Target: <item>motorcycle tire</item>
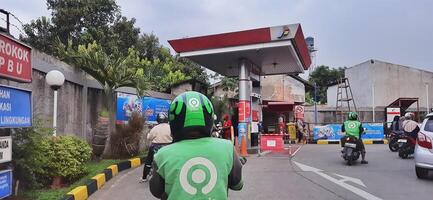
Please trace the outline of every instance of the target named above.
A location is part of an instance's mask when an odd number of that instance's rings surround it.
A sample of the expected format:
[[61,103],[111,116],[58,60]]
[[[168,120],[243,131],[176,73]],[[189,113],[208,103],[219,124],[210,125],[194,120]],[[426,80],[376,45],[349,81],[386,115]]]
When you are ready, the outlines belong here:
[[400,158],[404,159],[408,158],[409,154],[403,151],[399,151],[399,153],[398,153]]
[[389,143],[388,146],[389,144],[389,150],[390,148],[391,152],[397,152],[399,150],[399,146],[397,140],[398,142],[398,138],[392,138]]

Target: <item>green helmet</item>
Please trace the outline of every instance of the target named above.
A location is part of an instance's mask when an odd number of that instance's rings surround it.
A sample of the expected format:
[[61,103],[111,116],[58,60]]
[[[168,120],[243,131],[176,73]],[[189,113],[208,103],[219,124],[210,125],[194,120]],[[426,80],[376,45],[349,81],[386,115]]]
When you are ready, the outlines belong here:
[[357,120],[358,118],[358,116],[356,112],[349,112],[348,119],[351,120]]
[[210,137],[213,123],[213,118],[214,112],[212,104],[208,98],[204,95],[200,93],[192,91],[188,91],[181,94],[176,97],[170,106],[169,113],[169,122],[172,136],[174,141],[179,141],[185,139],[193,139],[203,137]]

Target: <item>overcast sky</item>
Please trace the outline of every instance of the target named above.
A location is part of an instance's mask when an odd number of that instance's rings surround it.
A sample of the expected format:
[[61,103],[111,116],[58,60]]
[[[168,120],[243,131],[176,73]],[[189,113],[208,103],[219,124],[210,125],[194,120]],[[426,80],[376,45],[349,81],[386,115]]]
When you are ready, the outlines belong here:
[[[168,46],[167,40],[190,36],[194,36],[294,23],[301,23],[305,36],[314,36],[317,50],[316,65],[328,65],[334,67],[349,67],[372,58],[423,69],[433,71],[433,1],[429,0],[317,0],[191,0],[118,0],[123,15],[136,18],[137,24],[143,32],[152,32],[157,35],[164,46]],[[50,12],[46,8],[45,0],[1,0],[0,7],[13,13],[25,23],[42,15],[49,16]]]

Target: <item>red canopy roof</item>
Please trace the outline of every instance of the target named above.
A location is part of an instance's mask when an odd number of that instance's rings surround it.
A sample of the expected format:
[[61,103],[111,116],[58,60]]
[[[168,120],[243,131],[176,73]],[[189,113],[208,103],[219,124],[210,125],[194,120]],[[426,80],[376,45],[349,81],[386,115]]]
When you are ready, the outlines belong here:
[[256,74],[265,75],[276,74],[301,73],[311,65],[311,60],[300,24],[291,24],[289,25],[270,27],[234,32],[172,40],[168,41],[173,48],[180,56],[189,58],[197,63],[221,74],[228,76],[236,76],[238,72],[237,67],[240,58],[245,58],[251,61]]

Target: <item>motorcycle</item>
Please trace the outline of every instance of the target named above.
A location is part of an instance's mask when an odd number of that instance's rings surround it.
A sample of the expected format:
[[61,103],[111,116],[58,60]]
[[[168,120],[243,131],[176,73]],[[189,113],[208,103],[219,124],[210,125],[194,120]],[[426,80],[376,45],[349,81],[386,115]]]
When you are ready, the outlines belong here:
[[406,134],[402,134],[401,138],[399,139],[398,140],[398,153],[399,157],[404,159],[408,158],[409,155],[414,154],[414,152],[416,144],[416,139]]
[[343,142],[343,146],[342,155],[343,159],[347,161],[347,165],[351,165],[357,160],[358,160],[361,154],[361,152],[357,144],[358,144],[358,139],[352,136],[347,136],[342,140]]
[[403,133],[401,132],[394,132],[394,131],[390,133],[388,147],[389,145],[389,149],[393,152],[397,152],[399,149],[399,147],[398,140],[402,138]]

